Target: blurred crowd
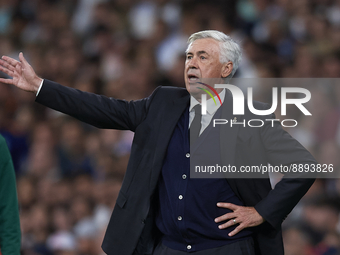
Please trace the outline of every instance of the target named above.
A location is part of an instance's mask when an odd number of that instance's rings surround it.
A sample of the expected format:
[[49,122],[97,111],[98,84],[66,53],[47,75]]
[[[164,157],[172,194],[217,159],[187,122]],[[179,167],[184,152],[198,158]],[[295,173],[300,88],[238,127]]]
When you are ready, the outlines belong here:
[[[147,96],[159,85],[184,87],[183,72],[188,35],[198,31],[208,29],[218,30],[232,36],[243,47],[243,60],[236,74],[237,78],[337,78],[340,74],[340,0],[227,0],[113,0],[0,0],[0,54],[17,58],[21,50],[40,77],[52,80],[67,86],[112,97],[129,100],[139,99]],[[5,137],[10,149],[16,169],[22,233],[22,255],[103,255],[100,245],[119,191],[129,156],[133,133],[129,131],[100,130],[34,103],[34,95],[0,83],[0,133]],[[340,254],[340,181],[336,179],[319,179],[283,224],[286,255],[331,255]],[[288,114],[299,119],[299,128],[289,130],[300,142],[310,150],[320,163],[333,164],[336,171],[340,169],[340,87],[326,86],[313,93],[313,118],[300,118],[294,110]],[[266,95],[271,95],[271,88],[260,86],[260,99],[267,100]]]

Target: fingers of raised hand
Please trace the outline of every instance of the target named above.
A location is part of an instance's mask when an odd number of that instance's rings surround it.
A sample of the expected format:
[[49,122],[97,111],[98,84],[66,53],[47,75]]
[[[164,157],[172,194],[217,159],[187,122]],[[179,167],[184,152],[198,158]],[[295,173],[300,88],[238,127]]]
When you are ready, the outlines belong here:
[[14,67],[19,63],[20,63],[20,62],[14,59],[7,56],[2,56],[2,60],[6,62]]
[[8,75],[13,77],[14,76],[14,72],[8,69],[3,67],[4,66],[0,66],[0,71]]
[[10,84],[14,85],[14,83],[13,79],[10,79],[0,78],[0,83]]
[[15,71],[15,66],[13,66],[7,62],[1,59],[0,60],[0,66],[2,66],[2,67],[7,69],[11,71]]
[[29,65],[22,52],[20,52],[19,56],[20,62],[21,62],[26,65],[26,64]]

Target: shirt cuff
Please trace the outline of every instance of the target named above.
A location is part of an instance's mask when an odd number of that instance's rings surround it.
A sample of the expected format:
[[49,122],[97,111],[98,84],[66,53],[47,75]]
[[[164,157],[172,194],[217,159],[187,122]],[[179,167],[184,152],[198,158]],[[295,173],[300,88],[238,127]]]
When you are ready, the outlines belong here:
[[38,90],[36,94],[37,97],[39,93],[43,84],[44,80],[43,78],[42,80]]

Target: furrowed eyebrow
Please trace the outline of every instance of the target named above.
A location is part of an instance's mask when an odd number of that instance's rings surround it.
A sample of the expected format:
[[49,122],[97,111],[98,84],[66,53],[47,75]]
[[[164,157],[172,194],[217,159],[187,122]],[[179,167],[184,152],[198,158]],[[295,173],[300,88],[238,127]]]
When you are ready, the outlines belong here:
[[[197,53],[198,55],[205,54],[209,55],[207,52],[202,50],[203,51],[198,51]],[[194,55],[194,53],[190,52],[186,52],[186,55]]]
[[198,51],[198,55],[203,54],[207,54],[207,55],[209,54],[205,51]]

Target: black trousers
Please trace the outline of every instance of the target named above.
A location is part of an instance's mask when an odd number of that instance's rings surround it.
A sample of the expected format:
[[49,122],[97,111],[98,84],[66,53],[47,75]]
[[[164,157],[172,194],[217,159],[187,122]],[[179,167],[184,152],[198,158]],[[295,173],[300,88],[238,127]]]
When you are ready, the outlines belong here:
[[254,244],[252,238],[232,243],[221,247],[204,250],[193,252],[187,253],[189,252],[180,251],[171,249],[165,246],[160,242],[156,248],[153,254],[154,255],[255,255],[254,246]]

